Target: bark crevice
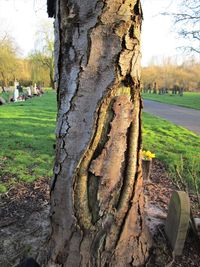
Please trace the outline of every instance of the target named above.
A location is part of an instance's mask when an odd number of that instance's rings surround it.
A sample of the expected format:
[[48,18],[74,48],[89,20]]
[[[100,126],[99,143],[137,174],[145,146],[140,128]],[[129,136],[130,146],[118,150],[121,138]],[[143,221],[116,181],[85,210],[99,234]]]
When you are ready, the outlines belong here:
[[140,80],[140,36],[142,13],[139,0],[115,1],[109,0],[101,1],[83,0],[82,2],[78,0],[69,1],[59,0],[56,17],[60,23],[56,26],[60,34],[60,47],[57,54],[58,82],[58,109],[56,159],[54,169],[55,176],[52,185],[51,195],[52,207],[52,223],[53,229],[50,242],[51,256],[49,263],[54,263],[63,267],[74,266],[111,267],[138,266],[143,264],[148,250],[145,244],[143,210],[144,203],[142,191],[142,183],[140,157],[141,143]]

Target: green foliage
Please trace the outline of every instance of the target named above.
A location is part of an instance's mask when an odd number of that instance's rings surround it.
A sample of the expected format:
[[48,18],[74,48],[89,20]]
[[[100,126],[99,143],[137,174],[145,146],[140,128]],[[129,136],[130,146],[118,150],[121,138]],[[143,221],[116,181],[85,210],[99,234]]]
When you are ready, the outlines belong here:
[[[194,187],[194,182],[191,173],[195,174],[197,179],[196,183],[200,186],[200,157],[199,159],[200,151],[200,137],[186,129],[175,125],[163,119],[151,115],[147,113],[143,113],[143,145],[145,150],[150,150],[156,154],[157,158],[166,163],[168,170],[170,174],[171,178],[177,177],[177,169],[180,170],[184,177],[190,187]],[[184,165],[182,162],[183,159]]]
[[200,93],[189,92],[185,92],[183,96],[175,95],[169,95],[171,94],[166,95],[162,95],[145,93],[142,94],[143,98],[146,99],[152,100],[165,103],[181,106],[196,109],[200,109]]
[[53,143],[55,142],[54,131],[55,127],[56,105],[56,96],[55,92],[47,91],[42,97],[35,97],[25,102],[19,102],[5,105],[1,107],[1,116],[0,120],[1,126],[1,138],[0,161],[1,168],[0,171],[0,176],[6,183],[4,186],[14,182],[23,181],[30,182],[41,177],[50,177],[52,174],[52,165],[54,156]]

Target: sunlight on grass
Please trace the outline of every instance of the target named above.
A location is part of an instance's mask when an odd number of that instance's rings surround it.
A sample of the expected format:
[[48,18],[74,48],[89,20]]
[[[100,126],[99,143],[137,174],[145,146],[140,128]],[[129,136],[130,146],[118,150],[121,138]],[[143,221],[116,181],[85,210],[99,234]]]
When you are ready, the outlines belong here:
[[[185,178],[190,185],[192,184],[192,178],[189,174],[189,170],[193,170],[194,160],[199,162],[198,155],[200,155],[200,137],[188,130],[182,127],[177,126],[165,120],[149,114],[147,113],[143,113],[143,145],[145,150],[150,150],[156,154],[157,158],[165,162],[171,175],[174,176],[175,168],[180,166],[181,162],[181,158],[183,158],[185,165]],[[200,167],[197,163],[196,173],[198,174],[198,183],[200,187]]]
[[[50,91],[41,97],[37,97],[24,102],[8,104],[0,107],[1,138],[0,151],[0,192],[5,192],[13,184],[20,181],[30,182],[43,177],[51,177],[53,168],[54,152],[53,145],[55,142],[55,135],[54,137],[56,114],[56,92]],[[156,154],[156,157],[167,165],[171,178],[173,178],[175,167],[181,165],[180,158],[182,157],[186,166],[184,171],[187,179],[190,184],[192,183],[190,174],[188,169],[198,174],[198,183],[200,186],[200,166],[198,157],[200,154],[200,137],[184,128],[175,125],[165,120],[158,118],[147,113],[143,113],[143,144],[144,150],[149,150]]]
[[[48,91],[41,97],[36,97],[26,101],[26,102],[13,103],[2,106],[0,110],[1,114],[0,120],[1,126],[1,139],[0,160],[1,168],[0,175],[7,184],[11,181],[23,181],[30,182],[42,177],[48,177],[52,176],[52,170],[54,155],[53,145],[55,141],[54,130],[55,132],[56,104],[56,93]],[[5,192],[5,184],[0,183],[0,192]]]
[[200,93],[189,92],[185,92],[183,96],[167,94],[165,95],[151,94],[147,93],[143,93],[142,96],[145,99],[147,99],[165,103],[187,107],[195,109],[200,109]]

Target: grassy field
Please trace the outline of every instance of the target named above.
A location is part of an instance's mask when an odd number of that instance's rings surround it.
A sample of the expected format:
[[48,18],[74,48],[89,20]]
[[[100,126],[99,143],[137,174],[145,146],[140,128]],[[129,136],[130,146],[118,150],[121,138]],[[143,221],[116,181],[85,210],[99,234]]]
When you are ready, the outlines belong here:
[[193,185],[193,181],[192,174],[197,180],[200,188],[200,137],[188,130],[182,127],[176,126],[176,125],[165,120],[154,116],[147,113],[143,113],[143,142],[144,150],[149,150],[154,153],[156,153],[156,157],[162,161],[166,163],[169,172],[174,179],[178,171],[181,175],[188,183],[191,187]]
[[146,99],[152,100],[165,103],[182,106],[185,107],[196,109],[200,109],[200,93],[185,92],[183,96],[175,95],[167,94],[169,95],[163,95],[144,93],[142,95],[145,100]]
[[[21,102],[9,104],[0,107],[0,121],[1,125],[0,132],[1,137],[0,148],[0,192],[6,191],[9,186],[19,181],[24,181],[29,182],[42,177],[50,177],[52,174],[52,170],[54,155],[53,146],[55,137],[54,136],[56,109],[56,96],[54,91],[48,91],[43,96],[30,99],[25,102]],[[157,158],[165,162],[172,177],[175,173],[175,168],[177,168],[191,184],[192,180],[190,172],[198,174],[200,170],[200,137],[183,128],[151,115],[143,113],[143,142],[145,150],[150,150],[155,153]]]
[[18,181],[25,181],[29,182],[41,177],[47,177],[52,175],[52,166],[54,154],[53,148],[55,123],[56,103],[56,92],[48,91],[42,96],[33,98],[24,102],[19,102],[5,105],[0,107],[0,122],[1,126],[0,131],[1,138],[0,147],[0,179],[6,183],[0,182],[0,190],[1,192],[6,190],[5,184],[9,185]]

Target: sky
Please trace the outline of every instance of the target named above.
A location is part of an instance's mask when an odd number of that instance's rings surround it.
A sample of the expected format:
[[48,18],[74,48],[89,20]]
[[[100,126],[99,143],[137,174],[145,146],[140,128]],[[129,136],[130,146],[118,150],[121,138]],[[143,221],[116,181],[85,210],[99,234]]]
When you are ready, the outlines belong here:
[[161,14],[164,12],[168,12],[173,11],[177,9],[177,1],[167,0],[142,0],[143,13],[144,17],[142,28],[142,43],[141,41],[142,49],[142,65],[147,65],[151,63],[159,63],[166,58],[171,57],[178,61],[180,60],[180,51],[176,48],[183,45],[183,41],[179,39],[175,31],[172,18],[169,16],[165,16]]
[[[161,13],[176,8],[174,2],[178,1],[166,0],[141,0],[143,8],[144,18],[142,30],[142,65],[146,66],[151,63],[160,63],[164,58],[171,57],[178,59],[180,58],[180,52],[175,48],[181,44],[173,30],[172,21],[170,17],[161,15]],[[21,49],[21,55],[26,56],[34,47],[35,34],[38,28],[38,22],[48,18],[46,11],[46,4],[47,0],[0,0],[0,32],[5,31],[9,32],[14,38]]]
[[[47,0],[0,0],[0,33],[5,32],[9,33],[14,38],[18,45],[22,56],[26,56],[30,51],[34,49],[36,36],[36,31],[37,33],[39,23],[44,20],[48,20],[48,16],[46,11],[47,9],[46,4]],[[51,19],[51,20],[53,24],[53,19]]]

